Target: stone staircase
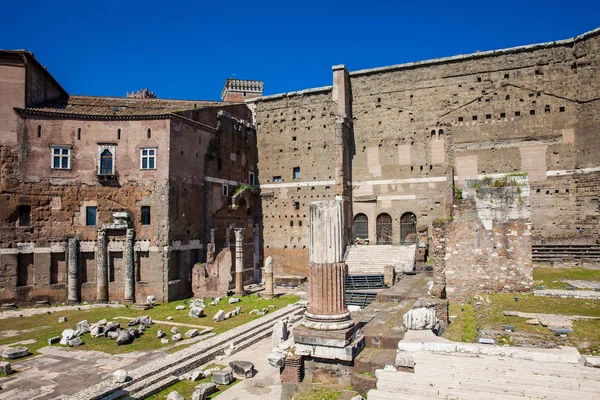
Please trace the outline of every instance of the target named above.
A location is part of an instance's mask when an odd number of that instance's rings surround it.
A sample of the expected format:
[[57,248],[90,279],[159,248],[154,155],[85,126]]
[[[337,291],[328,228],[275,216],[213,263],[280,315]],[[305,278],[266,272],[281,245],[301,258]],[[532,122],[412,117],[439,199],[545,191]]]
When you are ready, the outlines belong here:
[[584,366],[580,363],[537,361],[496,356],[445,354],[424,352],[415,354],[415,362],[414,373],[376,370],[377,388],[368,392],[368,400],[417,399],[470,399],[505,400],[529,398],[534,399],[600,399],[600,369]]
[[347,248],[345,258],[346,265],[348,266],[348,274],[383,274],[385,265],[394,265],[397,273],[404,272],[409,272],[414,270],[416,245],[354,245]]
[[600,245],[583,245],[579,244],[567,245],[548,245],[534,244],[532,247],[532,261],[537,262],[558,262],[562,263],[571,261],[572,262],[579,262],[583,261],[599,263],[600,261]]

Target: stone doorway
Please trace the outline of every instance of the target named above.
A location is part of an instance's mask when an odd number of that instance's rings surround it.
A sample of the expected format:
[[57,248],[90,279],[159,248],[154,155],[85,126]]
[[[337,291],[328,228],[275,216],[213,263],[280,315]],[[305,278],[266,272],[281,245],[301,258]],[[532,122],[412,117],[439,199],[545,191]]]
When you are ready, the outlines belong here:
[[376,229],[377,245],[387,245],[392,244],[393,233],[392,232],[392,219],[390,215],[386,213],[382,213],[377,217],[376,224]]
[[417,222],[416,215],[410,212],[406,212],[401,217],[401,221],[400,225],[401,229],[401,244],[413,244],[417,243]]

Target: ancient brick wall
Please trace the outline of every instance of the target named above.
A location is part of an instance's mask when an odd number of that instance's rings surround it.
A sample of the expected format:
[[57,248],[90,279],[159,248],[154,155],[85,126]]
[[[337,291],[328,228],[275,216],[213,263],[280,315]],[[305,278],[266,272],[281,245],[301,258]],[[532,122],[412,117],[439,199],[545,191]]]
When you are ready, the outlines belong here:
[[446,291],[448,299],[465,300],[476,293],[521,292],[530,292],[533,284],[531,249],[531,233],[530,228],[531,220],[529,187],[526,179],[520,178],[518,186],[495,187],[482,181],[468,180],[468,188],[463,191],[464,200],[457,200],[454,205],[454,220],[448,224],[446,239],[445,269]]
[[[303,95],[291,95],[255,103],[254,116],[257,129],[258,165],[258,177],[261,188],[263,239],[264,257],[273,256],[274,275],[306,275],[308,271],[308,209],[310,202],[334,198],[334,136],[336,103],[333,102],[329,87]],[[299,178],[294,180],[294,168],[299,168]]]

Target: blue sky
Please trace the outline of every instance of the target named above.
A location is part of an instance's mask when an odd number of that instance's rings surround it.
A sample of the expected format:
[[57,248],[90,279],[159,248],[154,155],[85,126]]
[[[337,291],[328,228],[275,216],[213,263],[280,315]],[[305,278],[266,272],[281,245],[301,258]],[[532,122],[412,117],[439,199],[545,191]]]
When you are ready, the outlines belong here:
[[440,57],[569,38],[600,26],[600,0],[584,0],[576,2],[548,0],[462,1],[326,1],[305,0],[300,2],[270,1],[214,1],[170,2],[150,0],[142,1],[4,1],[2,8],[4,16],[0,29],[0,49],[30,49],[70,94],[124,96],[126,92],[149,86],[161,98],[202,99],[218,99],[225,79],[232,77],[264,80],[265,95],[331,84],[331,65],[344,63],[350,71]]

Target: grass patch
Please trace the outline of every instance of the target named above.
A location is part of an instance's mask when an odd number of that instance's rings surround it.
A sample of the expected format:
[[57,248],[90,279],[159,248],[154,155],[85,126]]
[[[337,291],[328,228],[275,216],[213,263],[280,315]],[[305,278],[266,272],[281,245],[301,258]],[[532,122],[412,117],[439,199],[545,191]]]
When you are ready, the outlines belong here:
[[297,393],[294,397],[295,400],[338,400],[342,394],[343,390],[321,387],[323,388],[312,387]]
[[[499,344],[525,346],[538,346],[545,347],[561,345],[574,346],[583,354],[600,354],[600,320],[574,320],[573,325],[574,332],[565,338],[555,336],[553,332],[546,327],[539,325],[530,325],[526,323],[526,319],[512,316],[504,316],[503,311],[518,311],[522,312],[600,317],[600,301],[585,299],[564,299],[520,294],[516,303],[514,294],[494,294],[483,296],[477,300],[473,300],[463,306],[463,312],[460,304],[450,304],[450,315],[455,315],[456,319],[450,324],[443,336],[449,340],[467,342],[475,342],[478,335],[482,332],[493,335]],[[511,334],[500,330],[500,324],[507,324],[516,326],[516,332]]]
[[[166,399],[169,393],[176,391],[185,398],[187,399],[191,398],[193,393],[195,389],[199,384],[204,383],[211,382],[211,377],[207,377],[200,380],[194,381],[189,380],[185,379],[180,381],[169,387],[147,398],[153,400],[159,400]],[[235,379],[235,381],[230,384],[226,386],[222,385],[217,385],[217,391],[205,398],[210,400],[222,393],[236,384],[240,382],[240,379]]]
[[575,280],[596,281],[600,281],[600,270],[596,270],[581,268],[533,268],[533,278],[536,286],[544,286],[548,289],[564,289],[567,285],[563,280]]
[[[212,327],[215,334],[219,334],[240,325],[260,317],[248,313],[254,309],[268,308],[270,312],[274,311],[297,301],[297,296],[287,295],[269,300],[260,299],[255,295],[243,296],[240,302],[229,305],[228,299],[224,298],[215,306],[207,305],[205,310],[206,316],[201,318],[192,318],[188,316],[189,308],[177,311],[174,307],[185,304],[188,300],[180,300],[168,303],[156,305],[152,310],[137,310],[129,308],[99,308],[63,311],[57,311],[52,307],[48,308],[47,313],[23,318],[16,317],[0,320],[0,345],[5,345],[28,339],[35,339],[36,343],[24,345],[29,349],[30,353],[34,354],[41,348],[47,346],[47,342],[50,337],[60,336],[63,330],[69,328],[75,328],[76,323],[82,320],[87,320],[91,324],[103,319],[111,320],[119,316],[130,318],[146,315],[151,316],[154,321],[166,321],[168,316],[173,316],[173,322]],[[130,345],[117,346],[114,340],[106,338],[92,338],[88,333],[82,336],[83,345],[74,349],[79,350],[95,350],[113,354],[120,354],[135,351],[146,351],[164,348],[172,344],[162,344],[156,336],[157,331],[161,329],[168,332],[173,326],[155,323]],[[242,313],[230,319],[218,323],[213,321],[213,315],[221,309],[227,312],[233,310],[237,306],[241,307]],[[5,337],[6,331],[19,331],[16,336]],[[67,316],[67,323],[57,323],[60,316]],[[192,327],[179,327],[182,335]],[[117,319],[124,327],[127,323],[127,319]],[[176,351],[184,348],[184,346],[177,346]],[[274,305],[275,309],[268,306]]]

